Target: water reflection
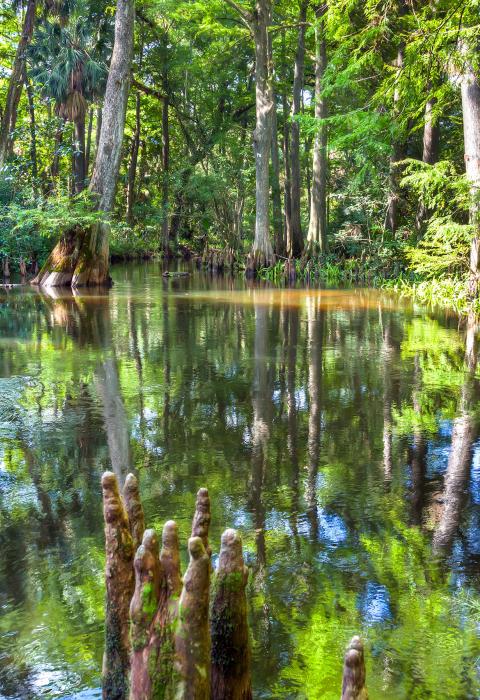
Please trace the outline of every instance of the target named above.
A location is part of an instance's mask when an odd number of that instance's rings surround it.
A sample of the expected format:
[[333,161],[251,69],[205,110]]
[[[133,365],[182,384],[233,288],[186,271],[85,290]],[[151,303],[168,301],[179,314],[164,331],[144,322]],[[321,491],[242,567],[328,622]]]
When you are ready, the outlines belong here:
[[227,524],[241,528],[252,573],[249,585],[257,697],[337,698],[343,646],[354,631],[363,631],[369,650],[371,698],[474,698],[480,693],[476,661],[480,653],[478,580],[477,415],[478,388],[474,323],[459,329],[456,317],[427,315],[373,291],[278,290],[195,274],[190,278],[164,280],[160,265],[116,267],[116,286],[107,294],[4,294],[0,300],[0,532],[3,556],[0,565],[0,698],[94,697],[99,683],[102,638],[103,562],[99,474],[111,467],[122,479],[130,468],[137,468],[150,524],[176,517],[185,543],[195,490],[208,484],[213,499],[213,543]]

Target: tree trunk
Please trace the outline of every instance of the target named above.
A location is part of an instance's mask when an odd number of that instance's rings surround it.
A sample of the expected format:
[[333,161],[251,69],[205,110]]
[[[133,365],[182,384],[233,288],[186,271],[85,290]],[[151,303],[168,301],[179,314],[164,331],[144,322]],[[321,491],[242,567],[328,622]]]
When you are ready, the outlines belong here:
[[[278,142],[278,124],[276,108],[276,97],[274,88],[272,84],[272,96],[273,100],[272,119],[271,158],[272,167],[271,172],[272,207],[273,219],[274,245],[274,251],[276,255],[285,256],[283,224],[283,218],[280,183],[280,168]],[[272,38],[269,34],[269,60],[271,66],[273,53],[272,44]]]
[[[284,249],[287,250],[289,240],[291,240],[291,184],[290,161],[290,134],[289,113],[287,96],[285,87],[283,87],[282,98],[283,128],[283,150],[284,172],[284,208],[285,218]],[[283,30],[282,35],[282,53],[283,81],[285,85],[287,81],[287,70],[285,54],[285,33]]]
[[83,111],[74,122],[74,146],[73,161],[74,191],[77,195],[85,189],[86,181],[85,158],[85,114]]
[[[405,158],[405,143],[397,138],[394,140],[390,162],[389,185],[390,190],[386,218],[386,227],[394,234],[398,227],[398,212],[400,197],[399,186],[400,172],[397,164]],[[395,64],[397,71],[397,82],[399,78],[404,64],[404,44],[399,47]],[[393,120],[397,118],[399,109],[400,93],[398,86],[394,90],[393,107]]]
[[300,158],[300,126],[295,117],[300,113],[301,105],[301,99],[304,77],[305,37],[308,0],[302,0],[300,7],[297,50],[296,54],[294,71],[293,94],[291,113],[292,120],[291,127],[291,144],[290,148],[291,168],[291,224],[290,237],[287,243],[287,251],[289,256],[299,256],[303,248],[303,241],[301,221],[301,181]]
[[33,89],[26,70],[25,71],[24,79],[28,102],[28,107],[30,119],[30,156],[34,192],[37,188],[38,169],[37,158],[36,135],[36,124],[35,109]]
[[[313,155],[312,178],[312,186],[310,204],[310,217],[307,238],[307,253],[310,257],[314,257],[320,253],[325,253],[327,249],[327,170],[328,166],[327,155],[327,125],[322,121],[315,136]],[[322,96],[322,83],[327,64],[325,32],[324,20],[319,24],[320,19],[326,10],[326,4],[316,8],[317,24],[315,28],[315,118],[323,121],[327,115],[327,108],[326,101]]]
[[162,108],[162,208],[163,212],[162,231],[162,245],[164,254],[167,258],[170,252],[169,225],[169,172],[170,150],[169,121],[169,104],[168,95],[166,92]]
[[51,184],[50,186],[51,192],[54,192],[56,188],[56,182],[59,174],[60,156],[60,150],[63,140],[64,127],[64,123],[63,119],[60,119],[57,128],[55,132],[54,145],[54,151],[52,160],[51,171]]
[[[89,188],[95,199],[95,205],[97,210],[110,214],[113,207],[120,165],[127,103],[130,86],[134,22],[135,13],[134,0],[117,0],[114,43],[107,83],[102,114],[102,122],[94,169]],[[109,224],[105,221],[93,225],[86,231],[77,226],[63,234],[42,269],[33,282],[45,286],[67,286],[107,285],[110,280],[108,272],[109,260]]]
[[96,151],[98,151],[98,147],[100,139],[100,136],[102,124],[102,108],[100,105],[97,109],[96,126]]
[[[471,194],[470,223],[474,229],[470,252],[470,293],[472,298],[478,295],[480,272],[480,208],[479,199],[480,177],[480,84],[477,74],[469,61],[465,59],[465,66],[461,84],[465,159],[466,175],[470,185]],[[467,53],[465,48],[462,53]]]
[[280,183],[280,169],[278,145],[278,128],[276,111],[275,107],[272,112],[272,138],[271,147],[272,175],[271,179],[272,185],[273,224],[274,234],[275,255],[285,256],[283,222],[283,218]]
[[127,221],[131,223],[133,216],[133,207],[135,199],[135,186],[140,139],[141,122],[140,117],[140,94],[137,90],[136,97],[136,103],[135,114],[136,118],[135,125],[135,129],[132,140],[130,161],[128,173],[127,198],[127,209],[126,213]]
[[[438,158],[440,139],[440,130],[438,122],[433,112],[436,99],[432,98],[426,102],[425,111],[425,119],[423,139],[423,145],[422,162],[432,165],[436,163]],[[424,222],[429,216],[429,211],[423,202],[421,202],[418,209],[415,224],[417,230],[421,230]]]
[[249,266],[250,271],[255,272],[262,267],[272,265],[274,261],[274,256],[269,234],[269,156],[271,145],[273,100],[268,61],[268,25],[271,9],[271,0],[256,0],[255,11],[252,23],[255,45],[256,113],[256,125],[253,135],[253,140],[256,169],[256,211],[255,236]]
[[35,24],[36,6],[36,0],[28,0],[20,38],[17,48],[9,79],[5,108],[2,117],[0,125],[0,170],[3,166],[6,159],[11,151],[13,144],[12,132],[15,130],[16,122],[17,109],[23,87],[26,61],[26,50],[31,40]]
[[93,109],[90,109],[89,114],[86,149],[85,158],[85,177],[88,178],[89,167],[91,155],[91,147],[93,124],[93,113],[94,115]]

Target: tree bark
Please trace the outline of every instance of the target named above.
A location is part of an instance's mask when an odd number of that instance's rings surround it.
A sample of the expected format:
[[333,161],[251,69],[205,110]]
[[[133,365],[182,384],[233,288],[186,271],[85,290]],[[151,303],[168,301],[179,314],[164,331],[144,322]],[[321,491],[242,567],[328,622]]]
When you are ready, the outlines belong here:
[[127,198],[127,209],[126,213],[127,221],[131,223],[133,216],[133,207],[135,200],[135,187],[138,157],[140,141],[141,120],[140,117],[140,94],[138,90],[136,94],[135,113],[135,128],[132,140],[130,161],[128,173]]
[[73,163],[74,185],[74,190],[75,194],[78,194],[84,190],[86,185],[85,154],[85,114],[83,111],[74,122],[74,144]]
[[256,0],[254,16],[251,25],[254,37],[255,47],[256,109],[256,125],[253,135],[253,140],[256,169],[256,211],[255,236],[251,255],[252,259],[250,269],[254,272],[262,267],[272,265],[274,261],[274,256],[269,234],[269,155],[271,146],[273,98],[269,67],[268,34],[268,26],[271,9],[271,0]]
[[89,114],[88,126],[85,159],[85,177],[88,178],[89,167],[91,155],[92,129],[93,131],[93,116],[94,114],[93,109],[90,109]]
[[[285,256],[283,224],[283,218],[280,183],[280,169],[278,139],[278,124],[276,106],[276,99],[275,90],[272,81],[272,95],[273,101],[272,120],[271,159],[271,179],[272,201],[273,224],[274,240],[274,251],[276,255]],[[269,38],[269,61],[271,66],[273,53],[272,44],[272,38],[270,33]]]
[[[327,149],[327,125],[322,121],[315,136],[313,152],[312,177],[312,185],[310,203],[310,215],[307,239],[307,253],[310,257],[314,257],[320,253],[325,253],[327,249],[327,176],[328,172]],[[326,101],[322,96],[322,83],[327,64],[325,29],[324,20],[322,18],[326,11],[326,5],[321,5],[316,8],[317,23],[315,29],[315,119],[324,120],[327,115],[327,106]]]
[[176,697],[180,700],[209,700],[210,696],[211,670],[211,644],[208,621],[209,617],[209,597],[211,562],[200,537],[194,536],[189,539],[188,548],[190,557],[188,567],[184,577],[183,586],[179,602],[179,617],[175,635],[176,669],[180,677]]
[[298,39],[294,70],[293,95],[291,111],[292,122],[290,127],[291,131],[290,155],[291,161],[291,222],[290,237],[287,243],[287,252],[289,256],[299,256],[303,248],[303,239],[301,221],[301,180],[300,157],[300,126],[295,117],[300,114],[301,106],[301,98],[304,80],[305,37],[308,0],[302,0],[300,7],[299,20]]
[[[89,188],[95,200],[95,208],[108,215],[112,212],[120,165],[127,103],[131,79],[131,67],[133,48],[133,37],[135,10],[133,0],[117,0],[114,42],[102,113],[102,122],[94,169]],[[86,231],[77,226],[64,233],[33,283],[45,286],[67,286],[108,285],[110,281],[108,272],[109,264],[109,224],[105,221],[91,225]]]
[[6,159],[10,153],[13,145],[13,139],[12,135],[16,125],[17,108],[21,95],[23,87],[26,62],[26,51],[32,37],[35,23],[36,9],[37,5],[36,0],[28,0],[20,38],[17,48],[9,80],[6,102],[0,125],[0,170],[3,166]]
[[54,143],[54,151],[52,160],[51,171],[51,181],[50,188],[51,192],[55,192],[57,180],[59,174],[60,156],[60,149],[63,142],[64,127],[64,123],[63,119],[59,119],[58,125],[55,132]]
[[[472,297],[478,296],[480,275],[480,204],[479,200],[480,184],[480,85],[478,76],[465,54],[465,65],[461,81],[461,88],[465,158],[466,175],[470,185],[471,196],[470,215],[470,223],[474,229],[470,251],[470,293]],[[462,53],[467,54],[467,48],[463,47]]]
[[[291,238],[291,184],[290,161],[290,134],[289,113],[287,96],[285,87],[283,87],[282,96],[283,130],[283,150],[284,172],[284,220],[285,224],[284,241],[284,249],[287,250],[288,242]],[[285,33],[283,30],[282,35],[282,53],[283,83],[287,84],[287,67],[285,55]]]
[[212,700],[251,700],[252,694],[250,667],[250,648],[245,589],[248,579],[248,569],[244,563],[241,538],[235,530],[227,529],[222,536],[218,567],[215,579],[215,590],[211,614],[212,666],[212,679],[211,696]]
[[[425,118],[423,138],[423,143],[422,162],[432,165],[436,163],[438,159],[440,140],[440,130],[438,121],[434,114],[434,108],[436,101],[435,97],[426,101],[425,112]],[[421,202],[418,209],[415,224],[417,230],[421,230],[425,221],[429,216],[429,212],[425,204]]]
[[273,223],[274,235],[274,247],[276,255],[284,256],[285,254],[282,207],[280,181],[280,168],[278,144],[278,126],[275,106],[272,112],[272,134],[271,149],[272,175],[271,179],[272,187]]
[[30,119],[30,156],[34,192],[37,188],[38,168],[37,157],[36,134],[36,124],[35,109],[33,89],[26,70],[25,71],[24,79],[28,102],[28,107]]
[[363,643],[359,637],[356,636],[352,638],[345,654],[342,683],[342,693],[341,700],[368,700],[368,695],[366,687],[366,674]]
[[102,107],[98,106],[97,110],[96,123],[96,151],[98,151],[98,147],[100,139],[101,128],[102,124]]
[[162,247],[166,258],[170,253],[170,239],[169,235],[170,231],[169,220],[169,175],[170,153],[169,115],[169,102],[168,95],[165,95],[162,107],[162,208],[163,212],[162,231]]
[[103,502],[105,526],[106,560],[105,573],[106,595],[105,644],[102,679],[102,696],[104,700],[128,700],[128,680],[130,647],[129,620],[129,608],[134,589],[133,563],[134,551],[127,513],[118,488],[118,484],[114,474],[106,471],[102,477]]
[[[398,227],[398,212],[400,199],[399,182],[400,176],[398,167],[398,163],[405,158],[405,143],[397,138],[394,141],[390,160],[389,189],[390,189],[386,216],[386,227],[394,234]],[[398,49],[395,65],[397,70],[397,82],[399,78],[404,64],[404,46],[402,43]],[[398,86],[394,90],[393,107],[393,117],[395,120],[398,115],[400,96],[400,92]]]

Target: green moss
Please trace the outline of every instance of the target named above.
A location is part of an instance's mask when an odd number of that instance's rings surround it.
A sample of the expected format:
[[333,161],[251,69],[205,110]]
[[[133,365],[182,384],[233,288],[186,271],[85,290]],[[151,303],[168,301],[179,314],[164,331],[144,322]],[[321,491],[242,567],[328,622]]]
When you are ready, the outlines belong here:
[[159,630],[159,645],[156,652],[150,656],[149,661],[148,668],[152,686],[152,700],[172,700],[177,696],[176,689],[181,678],[175,668],[175,647],[174,638],[175,620],[168,620]]
[[146,617],[152,618],[155,613],[157,609],[158,602],[156,598],[152,583],[150,582],[143,585],[142,592],[142,610]]
[[244,585],[244,578],[242,572],[232,572],[222,577],[221,581],[219,581],[219,586],[223,587],[226,591],[231,592],[237,592],[241,591]]

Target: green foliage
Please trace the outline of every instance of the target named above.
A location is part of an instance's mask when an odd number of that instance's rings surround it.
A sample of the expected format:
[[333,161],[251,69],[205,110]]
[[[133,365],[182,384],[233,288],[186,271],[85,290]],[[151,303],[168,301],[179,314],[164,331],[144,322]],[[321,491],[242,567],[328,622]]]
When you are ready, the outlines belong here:
[[33,207],[25,208],[13,203],[9,205],[3,213],[4,220],[12,226],[11,230],[13,234],[24,230],[28,231],[35,230],[42,236],[52,236],[57,232],[77,226],[81,228],[87,228],[95,223],[107,221],[103,212],[95,211],[91,195],[87,190],[74,198],[67,195],[57,195],[54,199],[36,200]]
[[0,207],[0,255],[8,258],[16,265],[22,257],[28,264],[33,260],[41,263],[52,247],[52,243],[60,232],[76,226],[87,228],[92,224],[106,220],[102,212],[95,211],[89,193],[85,192],[72,199],[69,195],[59,194],[54,198],[35,198],[27,191],[14,193],[3,180],[2,198],[4,202]]
[[428,225],[424,236],[416,247],[411,247],[407,250],[406,254],[413,272],[428,279],[445,276],[452,276],[465,274],[468,269],[471,240],[474,233],[473,226],[454,222],[449,216],[443,217],[439,216],[431,219]]
[[[440,306],[450,307],[460,313],[467,313],[472,306],[468,286],[468,281],[465,276],[457,277],[442,277],[438,279],[430,279],[424,280],[406,275],[402,275],[395,279],[382,281],[381,286],[393,290],[406,297],[412,297],[421,304],[431,307]],[[478,300],[473,303],[474,310],[479,311],[480,307]]]
[[[302,113],[295,118],[300,128],[301,188],[300,206],[304,235],[308,224],[312,169],[312,143],[321,125],[327,132],[328,178],[328,256],[307,268],[301,263],[296,275],[334,284],[349,282],[373,284],[392,277],[416,283],[426,296],[431,281],[465,278],[468,273],[468,249],[473,232],[468,223],[471,198],[464,171],[461,105],[458,84],[467,57],[478,68],[475,52],[478,23],[474,3],[407,4],[333,0],[320,17],[312,4],[307,9],[305,69]],[[201,254],[206,247],[233,248],[241,261],[252,244],[255,227],[255,166],[251,145],[255,121],[254,42],[237,9],[224,1],[144,0],[137,18],[133,69],[134,81],[128,107],[120,180],[112,224],[111,250],[114,256],[130,257],[160,253],[165,220],[168,216],[171,252],[188,250]],[[59,213],[66,206],[59,201],[48,211],[52,159],[58,157],[57,191],[72,192],[72,158],[78,145],[68,120],[101,102],[112,41],[113,6],[82,0],[69,1],[41,11],[27,55],[27,73],[34,90],[31,104],[22,93],[15,133],[15,149],[5,169],[9,176],[38,195],[41,213],[35,218],[31,198],[21,195],[18,205],[28,210],[24,216],[14,209],[20,223],[15,234],[25,250],[46,246],[45,239],[32,240],[68,218]],[[281,188],[287,180],[283,138],[291,127],[292,85],[298,38],[298,3],[274,2],[270,28]],[[315,30],[324,37],[327,60],[321,86],[327,115],[321,124],[314,114]],[[438,162],[432,166],[421,162],[427,100],[441,133]],[[5,12],[0,54],[8,64],[14,54],[21,17],[14,7]],[[125,224],[126,196],[137,136],[138,146],[132,215]],[[398,221],[394,234],[386,230],[386,208],[398,185]],[[95,108],[90,115],[90,177],[99,125]],[[163,95],[168,95],[168,139],[163,118]],[[5,100],[8,74],[0,79],[0,104]],[[2,237],[4,254],[15,254],[15,244]],[[261,274],[279,281],[279,268]],[[252,11],[251,1],[239,0],[245,11]],[[446,281],[438,299],[449,298]],[[419,204],[424,208],[425,218],[419,225]]]

